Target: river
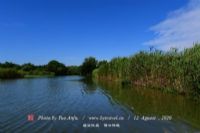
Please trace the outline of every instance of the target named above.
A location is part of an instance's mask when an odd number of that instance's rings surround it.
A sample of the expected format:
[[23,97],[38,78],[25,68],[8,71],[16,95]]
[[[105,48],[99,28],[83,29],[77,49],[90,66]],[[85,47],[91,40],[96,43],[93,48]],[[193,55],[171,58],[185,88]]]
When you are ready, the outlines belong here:
[[133,88],[126,86],[122,86],[111,83],[100,83],[83,80],[83,78],[79,76],[65,76],[63,77],[41,78],[20,79],[12,80],[0,80],[0,133],[25,133],[52,132],[61,133],[59,132],[76,133],[133,133],[142,132],[147,133],[151,132],[156,133],[181,133],[200,132],[200,104],[185,98],[186,97],[163,93],[157,90],[141,88]]

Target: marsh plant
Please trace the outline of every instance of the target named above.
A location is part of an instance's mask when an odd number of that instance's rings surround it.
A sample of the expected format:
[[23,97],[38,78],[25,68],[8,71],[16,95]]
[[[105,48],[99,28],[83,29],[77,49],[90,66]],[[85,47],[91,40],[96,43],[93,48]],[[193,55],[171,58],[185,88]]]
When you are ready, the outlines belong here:
[[179,51],[174,48],[166,52],[158,50],[142,51],[132,56],[128,57],[118,57],[113,59],[109,62],[104,63],[97,69],[93,71],[93,75],[96,79],[100,80],[115,81],[119,81],[123,83],[129,83],[135,86],[142,86],[155,88],[162,89],[163,91],[180,93],[183,94],[191,94],[195,99],[199,99],[200,95],[200,44],[195,44],[192,48],[188,48],[183,50],[184,51]]

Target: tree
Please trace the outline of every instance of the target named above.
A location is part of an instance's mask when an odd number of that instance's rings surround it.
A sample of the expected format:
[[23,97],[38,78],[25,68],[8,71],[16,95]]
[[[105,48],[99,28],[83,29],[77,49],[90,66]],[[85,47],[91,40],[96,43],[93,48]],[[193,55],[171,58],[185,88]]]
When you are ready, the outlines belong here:
[[94,69],[97,68],[97,60],[93,57],[88,57],[87,59],[86,57],[82,65],[81,66],[81,74],[85,76],[91,76]]
[[23,71],[31,71],[35,70],[36,67],[32,64],[31,63],[27,63],[25,64],[24,64],[21,66]]
[[70,75],[80,75],[80,67],[78,66],[67,66],[68,72],[67,74]]
[[50,61],[47,65],[47,71],[52,72],[56,75],[66,75],[67,73],[67,69],[65,65],[55,60]]
[[0,66],[2,68],[7,68],[20,69],[20,65],[12,63],[13,62],[4,62],[6,63],[1,63]]

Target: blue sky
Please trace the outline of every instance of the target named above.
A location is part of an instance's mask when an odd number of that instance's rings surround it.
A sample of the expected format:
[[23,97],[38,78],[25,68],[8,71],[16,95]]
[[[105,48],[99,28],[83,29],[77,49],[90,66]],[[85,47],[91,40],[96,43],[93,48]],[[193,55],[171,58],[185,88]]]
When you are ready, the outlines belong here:
[[[199,22],[199,0],[127,0],[0,0],[0,62],[9,61],[21,64],[28,62],[31,62],[35,64],[46,64],[49,60],[54,59],[58,60],[68,65],[77,65],[81,64],[84,58],[89,56],[93,56],[100,60],[105,59],[109,60],[114,57],[119,56],[128,56],[133,54],[140,50],[147,50],[151,44],[152,45],[161,49],[166,49],[177,46],[190,47],[193,41],[198,41],[199,32],[195,32],[196,30],[200,31],[200,24],[186,21],[195,18],[195,22]],[[186,24],[191,24],[196,26],[190,30],[184,28]],[[195,33],[192,37],[185,32]],[[181,43],[179,39],[183,39],[187,44]],[[176,29],[177,25],[180,25],[183,30],[180,30],[180,27]],[[178,38],[180,34],[185,36]],[[184,22],[189,22],[185,24],[181,24]]]

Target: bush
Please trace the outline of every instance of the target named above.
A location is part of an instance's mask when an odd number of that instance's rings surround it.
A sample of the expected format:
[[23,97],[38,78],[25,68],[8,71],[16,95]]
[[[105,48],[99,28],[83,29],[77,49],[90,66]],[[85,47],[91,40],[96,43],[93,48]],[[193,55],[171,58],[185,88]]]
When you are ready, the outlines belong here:
[[29,63],[25,64],[24,63],[21,67],[22,70],[25,71],[32,71],[36,69],[36,68],[33,64]]
[[97,60],[93,57],[88,57],[90,58],[86,58],[81,66],[81,74],[85,76],[91,76],[93,71],[93,70],[97,68]]
[[68,66],[67,68],[68,70],[67,75],[80,75],[81,71],[80,73],[80,67],[78,66]]
[[7,68],[0,68],[0,79],[8,79],[17,78],[21,78],[24,76],[16,70],[17,69]]
[[67,73],[67,69],[65,65],[55,60],[53,60],[49,62],[46,67],[47,67],[47,71],[50,72],[56,73],[54,74],[56,75],[66,75]]

